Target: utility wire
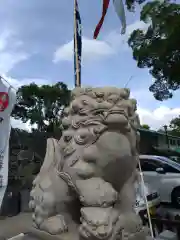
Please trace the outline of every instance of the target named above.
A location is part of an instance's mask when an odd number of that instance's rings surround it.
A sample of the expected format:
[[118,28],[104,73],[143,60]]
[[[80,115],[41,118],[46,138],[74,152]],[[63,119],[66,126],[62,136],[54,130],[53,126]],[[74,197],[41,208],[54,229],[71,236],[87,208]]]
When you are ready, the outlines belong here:
[[125,85],[125,89],[126,88],[133,78],[135,76],[131,76],[128,80]]
[[17,89],[12,85],[3,77],[0,75],[0,80],[1,80],[5,81],[8,85],[16,91],[19,89]]

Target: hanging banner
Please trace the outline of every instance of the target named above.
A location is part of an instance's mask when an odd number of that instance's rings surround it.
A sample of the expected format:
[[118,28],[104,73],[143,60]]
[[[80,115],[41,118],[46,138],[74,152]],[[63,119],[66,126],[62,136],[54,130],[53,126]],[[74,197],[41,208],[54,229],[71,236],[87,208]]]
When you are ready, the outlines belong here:
[[121,34],[125,34],[126,30],[126,18],[125,14],[124,5],[122,0],[113,0],[114,7],[117,14],[121,22],[122,27],[121,32]]
[[99,22],[96,27],[95,31],[94,32],[94,38],[95,40],[98,36],[104,21],[107,11],[109,6],[110,0],[103,0],[103,3],[102,16]]
[[10,136],[11,128],[10,118],[12,110],[16,102],[16,94],[14,89],[7,85],[7,83],[3,82],[2,78],[0,78],[0,137],[0,187],[0,207],[1,207],[4,195],[7,187],[8,181],[8,175],[9,155],[9,140]]
[[78,4],[77,0],[74,0],[74,62],[75,86],[81,86],[81,63],[82,45],[82,36],[81,19],[80,14],[78,6]]
[[[124,5],[122,0],[113,0],[113,4],[116,12],[120,20],[122,25],[121,34],[124,34],[126,31],[126,19],[125,14]],[[107,13],[107,11],[109,7],[110,0],[103,0],[103,3],[102,16],[99,22],[96,27],[95,31],[94,32],[94,39],[97,39],[98,36],[104,22],[105,17]]]

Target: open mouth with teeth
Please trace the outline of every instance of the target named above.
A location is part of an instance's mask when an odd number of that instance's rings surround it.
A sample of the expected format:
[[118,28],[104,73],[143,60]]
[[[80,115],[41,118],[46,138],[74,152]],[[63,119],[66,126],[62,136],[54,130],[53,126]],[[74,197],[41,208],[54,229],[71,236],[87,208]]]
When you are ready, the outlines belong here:
[[105,114],[104,119],[105,123],[109,125],[109,124],[111,125],[118,126],[116,125],[126,126],[128,123],[128,117],[124,110],[111,110],[109,111]]
[[110,115],[122,115],[126,118],[128,119],[127,115],[124,110],[111,110],[107,112],[107,117]]

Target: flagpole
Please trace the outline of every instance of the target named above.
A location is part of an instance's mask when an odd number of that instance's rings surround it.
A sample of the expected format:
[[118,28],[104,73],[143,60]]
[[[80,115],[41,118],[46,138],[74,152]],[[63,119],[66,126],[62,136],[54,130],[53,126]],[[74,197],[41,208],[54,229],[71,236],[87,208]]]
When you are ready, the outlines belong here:
[[77,37],[77,31],[76,16],[76,4],[77,0],[74,0],[74,40],[75,54],[76,62],[75,60],[76,66],[76,70],[75,77],[76,75],[75,82],[75,87],[79,87],[81,86],[80,81],[80,73],[78,57],[78,52]]

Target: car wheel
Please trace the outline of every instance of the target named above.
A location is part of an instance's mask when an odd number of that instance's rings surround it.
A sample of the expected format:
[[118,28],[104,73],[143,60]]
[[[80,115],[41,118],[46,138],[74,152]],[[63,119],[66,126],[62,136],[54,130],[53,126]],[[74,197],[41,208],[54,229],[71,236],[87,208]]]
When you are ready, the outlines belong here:
[[172,193],[172,203],[173,207],[180,208],[180,187],[178,187],[174,189]]

